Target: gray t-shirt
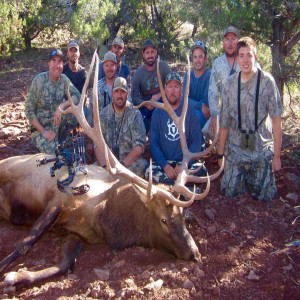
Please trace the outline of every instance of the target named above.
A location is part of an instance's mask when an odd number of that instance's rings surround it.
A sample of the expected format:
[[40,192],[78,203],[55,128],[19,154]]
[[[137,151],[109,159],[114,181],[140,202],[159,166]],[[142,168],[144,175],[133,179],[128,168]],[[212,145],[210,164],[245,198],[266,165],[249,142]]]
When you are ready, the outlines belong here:
[[[142,103],[142,102],[146,100],[150,100],[153,95],[160,93],[160,91],[157,76],[157,67],[152,71],[148,71],[144,65],[143,65],[137,69],[133,76],[132,81],[131,97],[134,105],[138,105]],[[159,68],[163,86],[165,85],[165,79],[168,73],[172,72],[166,62],[160,60]]]

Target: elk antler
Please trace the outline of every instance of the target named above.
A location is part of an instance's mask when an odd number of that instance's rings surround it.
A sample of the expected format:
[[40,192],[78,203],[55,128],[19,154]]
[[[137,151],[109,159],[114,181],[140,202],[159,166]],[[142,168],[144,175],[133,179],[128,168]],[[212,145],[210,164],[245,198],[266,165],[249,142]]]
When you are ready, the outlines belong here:
[[[193,193],[189,201],[181,201],[175,198],[171,193],[156,186],[151,187],[152,183],[150,183],[150,189],[148,189],[149,183],[145,180],[141,178],[121,164],[114,155],[107,145],[101,131],[99,111],[98,108],[98,102],[97,83],[99,67],[99,59],[97,53],[95,52],[88,72],[86,81],[84,85],[80,101],[80,103],[76,107],[68,92],[68,98],[70,105],[63,113],[65,114],[69,113],[73,113],[89,138],[105,153],[107,167],[110,173],[114,175],[117,174],[127,179],[135,185],[142,188],[147,191],[148,199],[155,194],[162,196],[175,205],[182,207],[187,207],[191,205],[195,199]],[[95,64],[96,62],[93,87],[93,107],[94,127],[92,128],[88,123],[83,112],[84,98],[91,76]]]
[[208,148],[201,152],[195,153],[190,152],[188,148],[187,143],[185,132],[185,120],[188,107],[188,97],[190,81],[190,63],[189,58],[187,55],[188,64],[188,68],[184,100],[183,108],[180,116],[177,116],[175,112],[169,103],[166,97],[161,78],[159,70],[159,57],[157,63],[157,74],[159,86],[163,101],[163,103],[160,103],[153,100],[144,101],[139,105],[135,108],[140,108],[146,104],[150,104],[157,108],[164,109],[170,116],[174,122],[178,129],[180,137],[180,141],[183,154],[182,167],[181,171],[178,175],[173,188],[175,191],[189,198],[193,197],[193,193],[185,186],[187,182],[200,183],[207,182],[207,186],[205,191],[201,194],[196,194],[195,199],[198,200],[204,199],[208,193],[210,186],[210,180],[214,180],[220,175],[223,170],[224,166],[224,157],[222,163],[222,164],[219,170],[214,174],[210,176],[203,177],[199,177],[194,175],[201,167],[196,170],[188,170],[188,163],[192,160],[198,159],[203,157],[212,151],[217,141],[218,132],[219,128],[218,119],[217,120],[217,129],[214,136],[212,143]]

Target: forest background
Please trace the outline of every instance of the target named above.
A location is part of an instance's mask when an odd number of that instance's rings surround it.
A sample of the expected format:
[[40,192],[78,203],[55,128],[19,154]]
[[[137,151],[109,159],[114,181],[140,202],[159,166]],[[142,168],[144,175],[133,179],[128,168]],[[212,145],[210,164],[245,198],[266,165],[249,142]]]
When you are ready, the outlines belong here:
[[[127,46],[127,50],[135,52],[146,38],[153,38],[159,47],[161,57],[169,62],[186,62],[186,55],[194,41],[200,39],[206,42],[209,50],[209,67],[213,60],[222,53],[222,36],[224,29],[230,25],[236,26],[240,31],[242,36],[249,35],[257,41],[259,50],[258,57],[263,69],[271,72],[277,83],[281,95],[287,95],[289,103],[294,100],[299,100],[300,64],[300,5],[299,0],[286,1],[282,0],[200,0],[91,0],[0,0],[0,57],[12,57],[21,51],[29,51],[34,48],[65,45],[69,37],[77,39],[84,47],[103,49],[103,45],[109,45],[115,36],[122,36]],[[140,56],[136,55],[131,58],[130,64],[136,63]],[[192,29],[186,35],[183,28],[188,27]]]

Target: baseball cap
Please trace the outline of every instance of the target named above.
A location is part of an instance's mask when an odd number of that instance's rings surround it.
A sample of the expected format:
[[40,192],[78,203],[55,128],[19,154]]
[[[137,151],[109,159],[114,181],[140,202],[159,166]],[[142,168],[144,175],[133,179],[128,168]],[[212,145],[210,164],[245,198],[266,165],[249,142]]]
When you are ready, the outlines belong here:
[[176,81],[182,85],[181,79],[179,74],[176,72],[173,72],[169,73],[166,77],[166,81],[165,85],[166,84],[170,81],[176,80],[174,81]]
[[151,47],[155,49],[156,49],[156,45],[154,44],[153,40],[149,39],[146,39],[143,44],[142,52],[143,51],[144,53],[144,51],[147,47]]
[[196,41],[195,43],[191,48],[191,53],[193,53],[193,52],[196,48],[200,48],[204,50],[202,51],[206,52],[204,53],[207,54],[207,48],[204,42],[200,40]]
[[229,26],[224,32],[223,37],[224,37],[229,33],[233,33],[239,37],[240,35],[239,31],[236,27],[232,26]]
[[111,51],[107,52],[104,56],[104,58],[103,62],[109,61],[113,61],[113,62],[117,63],[116,55],[112,52]]
[[55,56],[59,56],[62,60],[63,59],[63,55],[62,51],[56,48],[54,49],[53,49],[50,51],[49,60],[52,60]]
[[127,82],[125,78],[121,77],[117,77],[114,82],[113,85],[113,91],[118,90],[116,89],[121,89],[125,91],[128,91]]
[[79,45],[77,41],[73,39],[69,41],[68,46],[68,50],[72,48],[77,48],[75,49],[79,50]]
[[124,47],[124,42],[122,38],[121,37],[117,37],[113,40],[112,45],[118,45],[122,47]]

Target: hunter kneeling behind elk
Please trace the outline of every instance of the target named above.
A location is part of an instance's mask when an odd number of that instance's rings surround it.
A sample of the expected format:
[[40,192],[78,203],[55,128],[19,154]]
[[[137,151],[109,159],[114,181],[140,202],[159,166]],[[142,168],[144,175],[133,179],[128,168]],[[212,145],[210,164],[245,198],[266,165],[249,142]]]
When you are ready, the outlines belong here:
[[[183,157],[182,147],[180,141],[180,135],[179,130],[167,111],[159,109],[156,109],[153,113],[150,130],[150,148],[154,160],[153,167],[153,178],[155,182],[173,185],[182,168],[181,164]],[[196,153],[201,151],[202,132],[199,128],[200,119],[194,109],[189,106],[187,112],[185,120],[185,126],[187,146],[190,151]],[[179,74],[175,72],[171,72],[166,76],[165,92],[167,100],[178,117],[182,113],[184,102],[182,98],[182,82]],[[189,169],[193,170],[200,169],[195,175],[198,176],[206,176],[206,169],[196,160],[192,160],[189,164]],[[149,179],[149,167],[146,171],[145,177]]]
[[[53,49],[50,53],[48,65],[49,71],[38,74],[34,79],[29,90],[25,105],[25,114],[29,121],[31,129],[31,137],[34,144],[38,149],[41,152],[53,155],[60,141],[60,135],[65,136],[66,133],[60,132],[61,128],[66,128],[71,129],[76,127],[77,122],[73,115],[66,116],[62,116],[62,111],[70,105],[68,100],[66,100],[69,91],[76,105],[78,103],[81,95],[71,82],[66,75],[62,74],[63,68],[63,53],[58,49]],[[63,127],[61,126],[63,122],[65,123]]]
[[[101,129],[106,142],[118,160],[126,167],[139,176],[143,178],[145,169],[147,165],[147,161],[141,157],[144,151],[146,140],[146,132],[141,113],[137,108],[136,110],[128,100],[128,89],[126,79],[119,77],[115,79],[113,86],[112,93],[113,101],[100,111]],[[95,145],[95,155],[99,165],[106,168],[105,155],[101,149]],[[92,116],[92,112],[90,112],[90,116]]]

